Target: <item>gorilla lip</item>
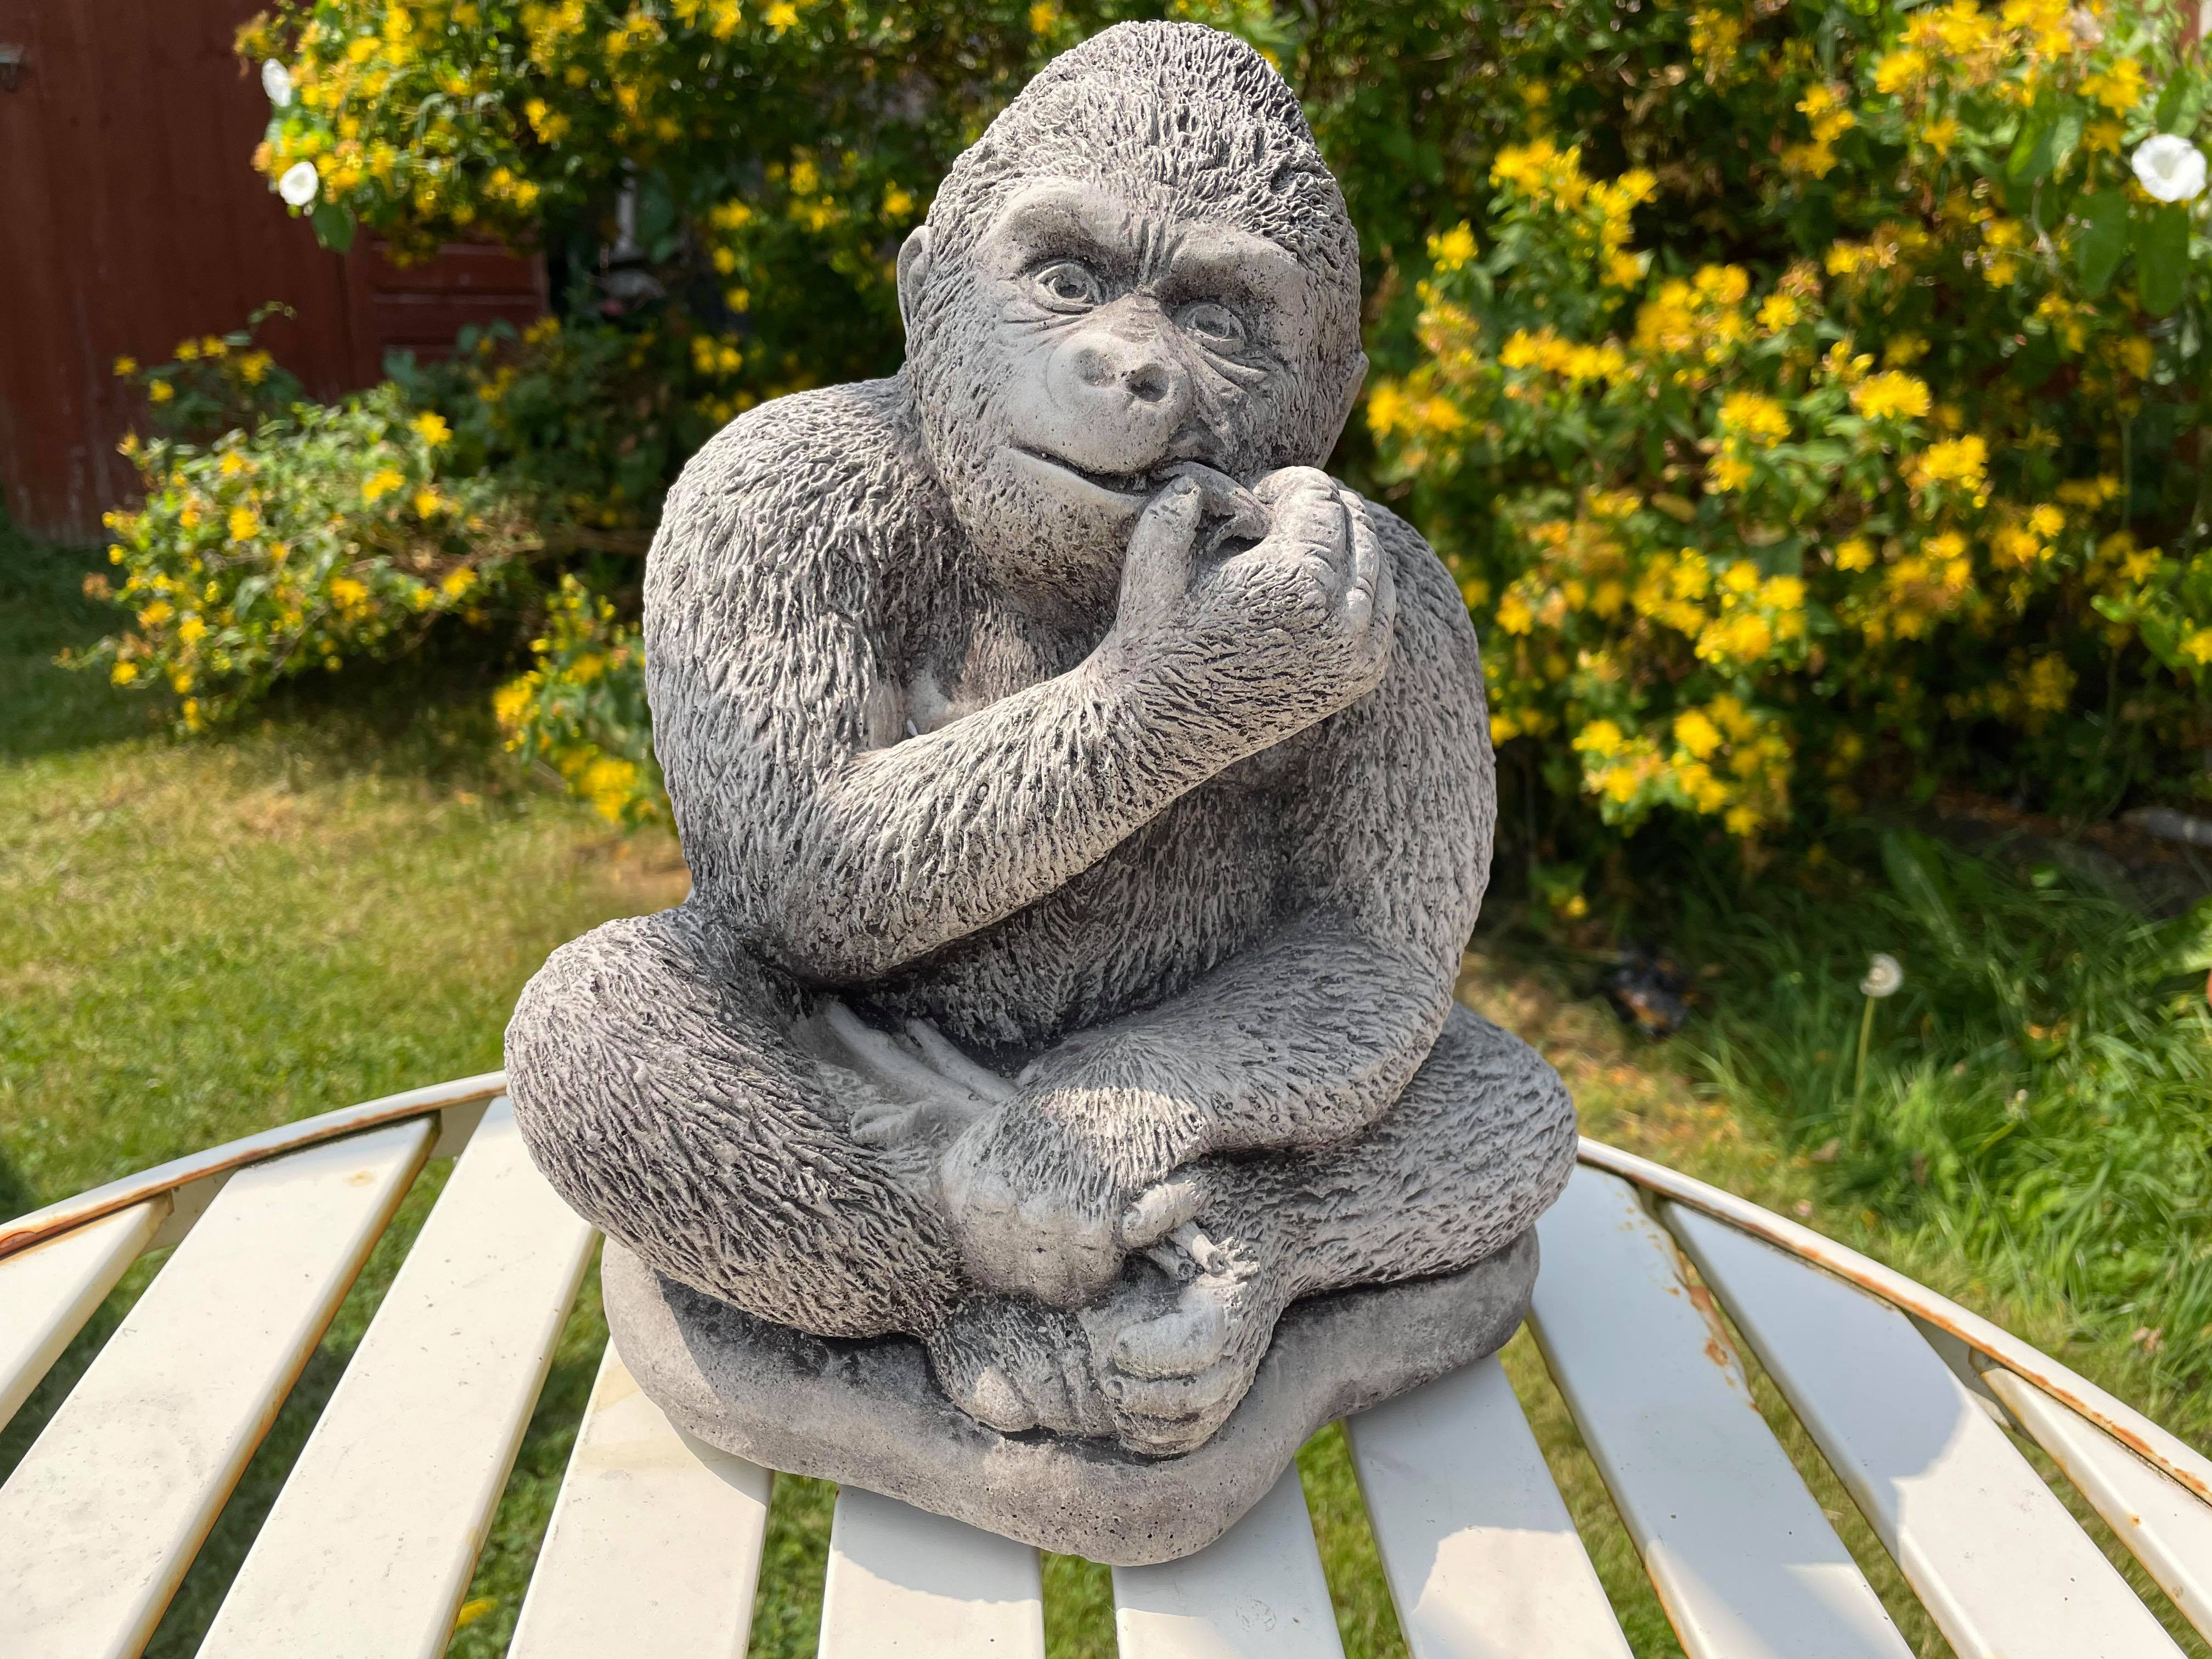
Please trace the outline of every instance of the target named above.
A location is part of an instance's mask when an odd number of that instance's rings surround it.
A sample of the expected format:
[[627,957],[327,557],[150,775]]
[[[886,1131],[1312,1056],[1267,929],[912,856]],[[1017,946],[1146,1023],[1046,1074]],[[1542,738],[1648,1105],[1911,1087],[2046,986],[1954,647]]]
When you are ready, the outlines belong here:
[[1124,506],[1143,501],[1167,482],[1166,473],[1158,469],[1132,473],[1098,473],[1087,471],[1063,459],[1017,443],[1007,446],[1015,455],[1072,477],[1095,490],[1114,497]]

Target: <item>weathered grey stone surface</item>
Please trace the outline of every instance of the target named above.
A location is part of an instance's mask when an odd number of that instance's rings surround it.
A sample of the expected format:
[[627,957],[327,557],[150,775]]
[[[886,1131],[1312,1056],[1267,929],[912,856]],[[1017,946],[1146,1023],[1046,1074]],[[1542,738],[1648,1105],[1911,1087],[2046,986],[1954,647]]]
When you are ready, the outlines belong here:
[[[1451,1274],[1525,1233],[1571,1168],[1574,1114],[1556,1077],[1530,1049],[1452,1001],[1487,874],[1495,792],[1476,640],[1452,579],[1411,527],[1320,471],[1361,382],[1357,238],[1291,93],[1261,58],[1231,37],[1187,24],[1110,29],[1051,64],[956,164],[898,261],[908,360],[894,379],[792,395],[749,411],[705,447],[673,489],[646,571],[645,629],[655,735],[695,888],[677,910],[610,924],[556,952],[524,994],[507,1036],[515,1116],[542,1170],[572,1205],[659,1274],[750,1316],[827,1339],[915,1338],[952,1406],[1004,1435],[1043,1431],[1163,1461],[1194,1456],[1235,1418],[1291,1304],[1328,1291]],[[1157,1486],[1171,1508],[1197,1474],[1165,1462]]]
[[1121,1566],[1175,1559],[1211,1544],[1271,1489],[1305,1440],[1320,1427],[1496,1351],[1526,1316],[1538,1265],[1537,1236],[1532,1230],[1483,1262],[1451,1275],[1319,1296],[1289,1309],[1242,1403],[1204,1447],[1165,1462],[1138,1458],[1109,1442],[1036,1432],[1006,1437],[954,1409],[933,1381],[923,1348],[914,1340],[817,1338],[766,1322],[657,1274],[618,1245],[608,1245],[601,1273],[608,1321],[625,1366],[674,1422],[698,1438],[775,1469],[865,1486],[1038,1547]]

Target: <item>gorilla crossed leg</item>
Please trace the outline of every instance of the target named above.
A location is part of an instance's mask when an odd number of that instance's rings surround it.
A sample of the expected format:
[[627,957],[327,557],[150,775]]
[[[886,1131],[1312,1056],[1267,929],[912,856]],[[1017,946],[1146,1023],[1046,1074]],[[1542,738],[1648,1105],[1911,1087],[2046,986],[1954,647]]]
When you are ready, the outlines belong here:
[[[558,951],[526,994],[531,1017],[512,1055],[515,1109],[528,1130],[540,1108],[530,1080],[550,1073],[601,1079],[601,1087],[561,1102],[561,1133],[531,1137],[550,1179],[579,1212],[618,1235],[653,1269],[769,1320],[833,1335],[912,1334],[925,1340],[941,1387],[968,1413],[1007,1433],[1033,1428],[1108,1437],[1152,1456],[1187,1451],[1211,1437],[1244,1395],[1282,1311],[1304,1295],[1451,1271],[1483,1259],[1525,1230],[1564,1182],[1574,1153],[1573,1118],[1556,1076],[1525,1044],[1463,1008],[1455,1008],[1426,1060],[1384,1116],[1346,1144],[1310,1152],[1200,1159],[1134,1207],[1122,1241],[1135,1253],[1116,1285],[1093,1307],[1066,1311],[1030,1297],[971,1290],[928,1188],[940,1151],[985,1104],[982,1079],[963,1103],[968,1061],[939,1052],[928,1077],[905,1078],[861,1052],[855,1067],[823,1059],[819,1017],[802,1018],[800,996],[772,970],[716,955],[681,913],[611,923]],[[1202,1264],[1157,1248],[1187,1218],[1203,1226]],[[618,1029],[602,1017],[610,999],[644,1017]],[[772,1210],[757,1202],[763,1188],[782,1194]]]

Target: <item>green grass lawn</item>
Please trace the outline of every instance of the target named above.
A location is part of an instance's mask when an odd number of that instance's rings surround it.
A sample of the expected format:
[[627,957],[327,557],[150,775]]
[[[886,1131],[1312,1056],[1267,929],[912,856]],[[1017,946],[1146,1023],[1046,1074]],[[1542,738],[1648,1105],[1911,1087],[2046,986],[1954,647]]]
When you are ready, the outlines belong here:
[[[55,650],[93,638],[105,618],[76,592],[84,559],[0,538],[0,1217],[215,1142],[386,1092],[498,1066],[501,1028],[519,987],[554,945],[608,917],[666,905],[685,885],[672,842],[616,835],[582,809],[514,775],[483,713],[491,678],[463,659],[333,679],[276,699],[264,719],[221,742],[177,743],[155,733],[143,702],[48,665]],[[2015,963],[2063,938],[2045,967],[1972,990],[1974,950],[1912,951],[1915,995],[1888,1008],[1869,1089],[1839,1106],[1837,1047],[1856,1033],[1855,978],[1869,940],[1951,937],[1894,883],[1850,895],[1778,885],[1684,908],[1681,930],[1719,1012],[1669,1046],[1636,1046],[1572,987],[1565,957],[1492,941],[1470,959],[1464,994],[1546,1048],[1574,1087],[1587,1131],[1784,1209],[1996,1317],[2202,1443],[2212,1409],[2184,1342],[2145,1343],[2132,1330],[2198,1316],[2195,1286],[2206,1269],[2197,1169],[2172,1148],[2201,1139],[2203,1036],[2169,1000],[2128,1004],[2126,985],[2075,963],[2138,926],[2068,889],[2028,902],[1936,856],[1953,931],[1995,928]],[[148,1651],[190,1655],[447,1171],[426,1170],[290,1398]],[[453,1655],[504,1650],[604,1338],[594,1277],[570,1320],[478,1569]],[[1639,1656],[1680,1652],[1568,1417],[1525,1333],[1506,1353],[1510,1371]],[[1350,1654],[1403,1654],[1339,1431],[1309,1445],[1300,1465]],[[795,1659],[812,1652],[832,1492],[817,1482],[779,1481],[750,1653]],[[1752,1367],[1768,1416],[1920,1654],[1947,1653],[1821,1460]],[[1104,1570],[1060,1558],[1046,1565],[1048,1645],[1058,1659],[1111,1653],[1110,1591]],[[155,1271],[153,1258],[136,1267],[0,1441],[4,1475]],[[2070,1073],[2009,1027],[2064,1018],[2066,997],[2092,1000],[2099,1046]],[[2025,1221],[2019,1171],[1987,1148],[1945,1164],[1951,1138],[2004,1125],[2031,1165],[2057,1171]],[[2172,1274],[2139,1271],[2162,1225],[2177,1230]],[[2136,977],[2161,988],[2162,957]],[[2170,1616],[2189,1653],[2208,1650]]]

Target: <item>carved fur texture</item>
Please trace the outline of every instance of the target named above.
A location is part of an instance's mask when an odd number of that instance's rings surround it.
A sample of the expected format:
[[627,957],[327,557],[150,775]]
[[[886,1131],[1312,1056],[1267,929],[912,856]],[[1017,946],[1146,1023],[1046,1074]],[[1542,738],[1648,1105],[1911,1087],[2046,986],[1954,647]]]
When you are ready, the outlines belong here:
[[1240,42],[1194,25],[1121,25],[1056,60],[961,160],[900,261],[908,363],[895,379],[789,396],[747,413],[702,449],[673,490],[646,571],[646,641],[656,738],[695,889],[678,910],[606,926],[557,951],[525,992],[507,1036],[516,1117],[545,1176],[580,1212],[659,1273],[760,1317],[823,1336],[919,1335],[955,1402],[993,1425],[1103,1436],[1155,1457],[1202,1445],[1243,1398],[1281,1312],[1298,1296],[1463,1267],[1522,1233],[1563,1186],[1573,1160],[1573,1109],[1540,1058],[1451,1000],[1486,878],[1495,792],[1476,643],[1460,594],[1414,530],[1318,471],[1361,379],[1356,237],[1288,88]]

